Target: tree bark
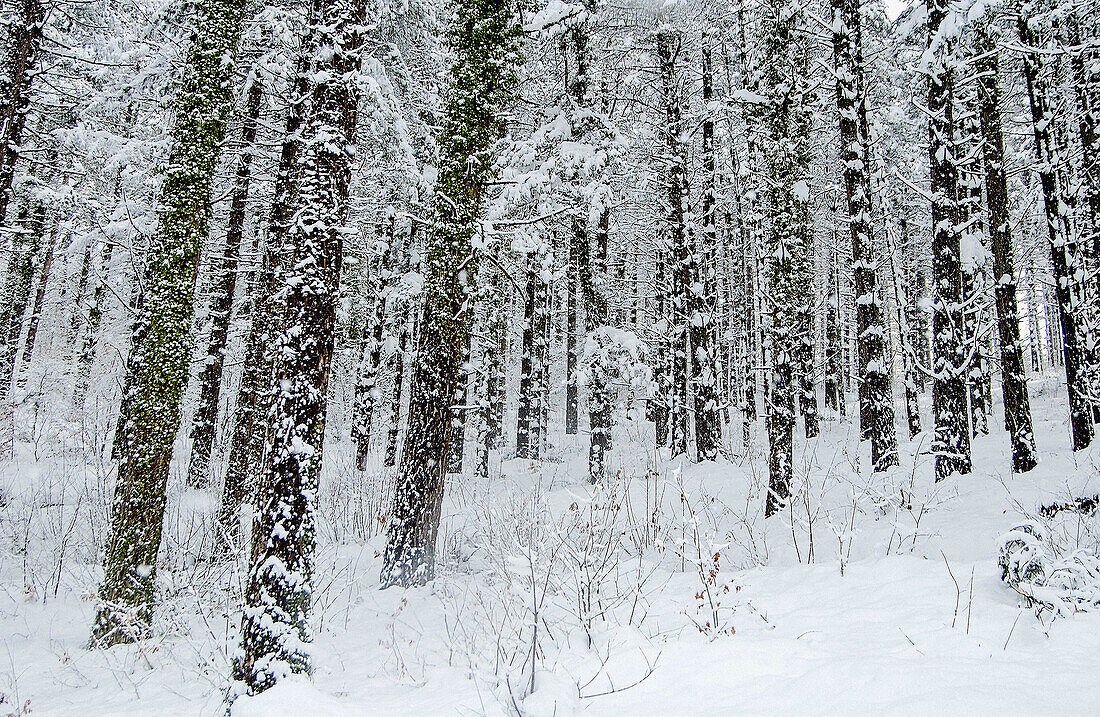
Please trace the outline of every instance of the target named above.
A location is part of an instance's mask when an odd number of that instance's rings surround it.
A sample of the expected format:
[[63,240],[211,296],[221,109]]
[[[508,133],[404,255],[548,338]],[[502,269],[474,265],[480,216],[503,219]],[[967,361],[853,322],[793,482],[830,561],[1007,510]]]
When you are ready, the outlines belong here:
[[219,404],[222,392],[223,368],[238,272],[240,248],[243,233],[251,174],[251,167],[258,120],[264,87],[257,74],[259,68],[255,68],[250,78],[242,124],[241,149],[237,159],[237,167],[223,255],[220,262],[220,275],[212,301],[210,323],[210,334],[206,349],[203,369],[200,375],[200,394],[191,429],[192,447],[188,466],[187,483],[190,487],[199,488],[208,485],[210,478],[210,459],[213,446]]
[[108,645],[142,638],[150,633],[155,586],[156,558],[161,538],[166,496],[165,491],[174,438],[180,423],[180,401],[187,383],[192,343],[190,328],[200,245],[207,237],[213,180],[232,102],[232,65],[225,60],[233,57],[240,35],[245,4],[239,0],[203,0],[194,8],[194,30],[180,88],[174,100],[175,117],[167,173],[161,192],[162,212],[158,229],[151,242],[138,321],[127,366],[126,391],[122,398],[119,463],[98,608],[93,629],[93,642]]
[[[965,373],[967,367],[962,338],[963,332],[960,244],[957,197],[958,177],[952,119],[953,79],[949,66],[951,50],[950,43],[944,41],[933,55],[929,67],[929,149],[932,203],[933,251],[933,392],[935,475],[938,482],[955,473],[969,474],[971,470],[970,441],[968,430]],[[947,15],[947,2],[943,0],[927,0],[928,30],[932,38],[940,37],[941,26]]]

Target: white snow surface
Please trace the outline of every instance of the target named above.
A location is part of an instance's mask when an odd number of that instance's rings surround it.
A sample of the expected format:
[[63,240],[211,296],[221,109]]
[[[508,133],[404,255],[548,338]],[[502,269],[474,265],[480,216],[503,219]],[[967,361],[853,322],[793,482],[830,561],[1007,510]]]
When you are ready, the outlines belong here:
[[[288,678],[263,695],[236,700],[233,717],[412,715],[1096,715],[1095,677],[1100,658],[1100,614],[1038,615],[1000,581],[996,540],[1047,502],[1097,492],[1096,454],[1069,452],[1064,392],[1054,375],[1030,383],[1041,464],[1028,475],[1012,476],[999,402],[992,435],[974,440],[975,474],[933,484],[928,432],[906,442],[899,412],[902,465],[885,476],[869,474],[867,445],[858,446],[855,427],[826,415],[821,438],[807,442],[796,436],[797,496],[792,509],[764,522],[762,482],[767,473],[762,425],[754,426],[754,443],[744,448],[736,414],[729,430],[730,459],[703,465],[656,456],[640,407],[619,418],[611,460],[616,490],[596,490],[585,484],[587,437],[554,435],[548,461],[494,460],[488,485],[467,476],[451,478],[439,544],[440,575],[428,588],[378,590],[383,535],[350,519],[382,469],[356,479],[346,435],[328,441],[320,507],[313,676]],[[240,620],[241,565],[215,566],[204,560],[216,498],[184,487],[174,465],[158,577],[161,593],[154,638],[137,645],[88,650],[112,475],[105,458],[84,450],[66,422],[30,435],[30,417],[20,414],[23,437],[0,479],[0,714],[127,716],[220,715]],[[537,653],[531,670],[532,606],[538,606]],[[595,599],[587,611],[578,607],[580,586],[591,586]],[[706,595],[719,599],[717,627]]]

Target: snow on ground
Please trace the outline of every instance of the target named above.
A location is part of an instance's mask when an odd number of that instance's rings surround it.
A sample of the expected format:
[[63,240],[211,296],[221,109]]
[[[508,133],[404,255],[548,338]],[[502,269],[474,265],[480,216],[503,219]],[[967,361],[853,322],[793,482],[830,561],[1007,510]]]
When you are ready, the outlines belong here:
[[[264,695],[237,700],[234,717],[405,715],[778,715],[1096,714],[1095,675],[1100,659],[1100,614],[1082,613],[1059,619],[1027,607],[1002,583],[996,562],[997,538],[1042,504],[1098,490],[1094,452],[1069,453],[1064,400],[1053,379],[1031,382],[1041,465],[1027,476],[1010,476],[1007,437],[996,416],[993,435],[976,439],[974,474],[933,485],[927,433],[903,445],[902,466],[885,476],[870,476],[849,425],[827,420],[821,439],[798,443],[799,492],[788,511],[765,522],[761,514],[766,461],[759,435],[746,456],[735,438],[733,460],[712,465],[669,462],[644,448],[641,423],[620,427],[613,464],[621,472],[610,490],[593,490],[584,483],[583,446],[557,437],[552,459],[539,464],[511,459],[497,465],[487,486],[462,476],[449,487],[440,542],[441,575],[429,588],[377,590],[383,538],[369,517],[378,500],[379,480],[351,481],[337,450],[325,480],[317,586],[315,668],[312,678],[288,679]],[[36,426],[0,479],[0,715],[219,715],[239,622],[240,567],[205,563],[213,501],[174,478],[159,577],[162,597],[155,638],[141,645],[87,650],[111,476],[107,460],[84,461],[81,443],[63,426],[52,433]]]

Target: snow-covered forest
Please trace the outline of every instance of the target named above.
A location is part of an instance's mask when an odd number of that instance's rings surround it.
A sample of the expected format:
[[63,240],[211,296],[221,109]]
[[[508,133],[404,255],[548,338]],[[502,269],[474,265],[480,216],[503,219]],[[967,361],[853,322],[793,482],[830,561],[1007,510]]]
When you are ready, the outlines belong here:
[[0,96],[0,715],[218,715],[248,716],[473,715],[1097,714],[1100,606],[1100,6],[1080,0],[2,0]]

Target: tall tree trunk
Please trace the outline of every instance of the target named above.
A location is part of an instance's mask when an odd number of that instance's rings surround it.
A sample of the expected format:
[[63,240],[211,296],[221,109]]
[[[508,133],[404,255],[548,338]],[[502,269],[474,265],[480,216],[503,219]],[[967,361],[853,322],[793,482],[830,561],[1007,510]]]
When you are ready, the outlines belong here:
[[[935,474],[938,482],[954,473],[969,474],[971,470],[970,439],[968,431],[965,372],[967,368],[963,336],[961,269],[957,193],[958,180],[952,119],[953,85],[950,42],[943,40],[932,54],[929,70],[929,149],[932,203],[933,248],[933,345],[934,373],[933,394]],[[933,40],[942,41],[941,27],[947,15],[947,0],[927,0],[928,30]]]
[[476,284],[470,262],[471,240],[482,206],[486,185],[493,175],[491,149],[505,131],[505,110],[511,102],[517,86],[518,42],[521,31],[514,18],[515,6],[508,0],[473,0],[457,6],[451,16],[449,38],[456,57],[450,76],[451,99],[447,105],[440,138],[440,165],[437,183],[436,223],[426,245],[425,298],[423,321],[418,340],[418,359],[412,371],[408,433],[397,476],[380,581],[383,586],[423,584],[434,577],[435,550],[452,428],[452,411],[468,329],[467,290]]
[[702,130],[703,172],[702,231],[697,234],[692,259],[693,277],[691,290],[690,337],[694,402],[694,421],[697,461],[716,461],[721,443],[721,427],[718,414],[718,399],[716,391],[716,364],[714,348],[717,301],[715,266],[717,259],[716,184],[716,155],[713,117],[710,106],[713,100],[713,69],[710,32],[705,32],[702,41],[702,57],[703,99],[705,115]]
[[408,348],[410,329],[407,321],[402,324],[397,348],[394,353],[392,359],[394,382],[384,460],[384,467],[394,467],[397,462],[403,389],[405,366],[405,355]]
[[370,280],[373,305],[366,329],[354,392],[354,402],[351,434],[356,446],[356,468],[360,471],[367,470],[374,411],[381,398],[379,385],[382,357],[382,347],[385,329],[385,286],[391,272],[391,258],[393,254],[396,223],[396,215],[389,209],[379,223],[377,245],[374,250],[377,258],[372,269]]
[[670,350],[671,372],[670,413],[671,453],[673,457],[687,454],[689,434],[688,413],[688,391],[690,370],[690,289],[692,281],[692,271],[687,220],[688,213],[687,150],[682,136],[683,128],[680,82],[676,64],[682,41],[678,33],[666,29],[657,34],[657,50],[665,124],[663,131],[666,144],[664,157],[668,247],[671,264],[671,286],[669,311],[671,344]]
[[19,151],[34,77],[43,35],[44,11],[41,0],[17,0],[18,12],[9,24],[4,66],[0,73],[0,225],[4,224],[7,217],[7,209],[12,195],[15,166],[19,158]]
[[242,125],[241,141],[234,186],[232,194],[225,245],[219,268],[221,274],[212,299],[210,322],[210,333],[200,378],[200,394],[191,429],[192,446],[188,467],[187,484],[192,487],[206,487],[210,478],[210,459],[213,446],[219,404],[221,399],[222,375],[238,272],[240,248],[243,233],[251,174],[251,165],[259,115],[264,90],[256,67],[250,76]]
[[1073,450],[1081,450],[1092,442],[1094,430],[1087,388],[1083,380],[1090,367],[1085,365],[1085,348],[1092,343],[1087,327],[1079,323],[1083,313],[1082,279],[1084,268],[1065,199],[1061,157],[1053,137],[1050,91],[1044,72],[1042,51],[1030,24],[1035,8],[1035,0],[1025,0],[1017,4],[1017,29],[1024,48],[1023,63],[1033,123],[1034,142],[1044,200],[1054,277],[1070,411]]
[[213,180],[232,103],[232,59],[240,36],[244,3],[239,0],[201,0],[193,10],[194,29],[181,84],[174,101],[175,116],[167,174],[161,192],[162,216],[151,242],[137,327],[134,335],[120,411],[124,424],[109,535],[93,635],[94,642],[107,645],[141,638],[150,632],[155,586],[156,557],[161,538],[166,496],[165,491],[174,438],[180,422],[180,402],[187,382],[192,343],[190,332],[199,249],[207,237]]
[[0,458],[14,458],[14,407],[12,403],[11,391],[19,340],[21,336],[24,316],[29,300],[34,276],[35,260],[39,252],[44,231],[46,211],[44,204],[38,203],[31,209],[25,208],[21,211],[17,222],[18,230],[12,241],[11,257],[8,263],[3,294],[0,298]]
[[273,438],[260,480],[258,506],[253,522],[252,549],[242,624],[242,650],[234,665],[234,676],[253,694],[266,690],[287,674],[310,671],[309,644],[313,639],[309,624],[315,551],[315,501],[323,457],[329,371],[332,358],[352,160],[355,155],[361,35],[366,10],[360,1],[327,0],[316,5],[316,21],[309,36],[313,66],[308,70],[313,104],[304,130],[299,173],[299,206],[289,233],[284,285],[286,329],[279,338],[272,385],[277,388],[272,407]]
[[25,385],[27,378],[26,372],[30,365],[34,349],[48,284],[56,245],[59,239],[59,229],[56,221],[51,236],[41,261],[41,267],[39,271],[39,280],[31,313],[28,319],[28,328],[22,352],[19,381],[20,385]]
[[521,341],[519,397],[517,420],[516,455],[519,459],[538,459],[538,384],[541,372],[536,377],[536,319],[539,278],[537,257],[529,255],[525,258],[528,264],[525,286],[524,308]]
[[[277,170],[266,239],[261,250],[261,266],[251,282],[251,323],[246,341],[244,365],[233,414],[232,437],[220,504],[217,517],[218,526],[217,555],[229,556],[240,544],[238,512],[248,493],[255,490],[264,461],[270,430],[269,412],[273,395],[270,384],[272,375],[277,328],[282,320],[281,311],[282,302],[276,285],[291,219],[297,199],[299,164],[298,159],[301,143],[300,133],[309,100],[309,52],[304,50],[297,63]],[[303,42],[307,49],[312,41],[308,36]]]
[[809,211],[809,131],[812,121],[808,106],[805,70],[808,53],[804,31],[804,14],[790,11],[780,0],[774,0],[765,9],[763,53],[772,59],[763,74],[760,93],[769,99],[759,110],[766,143],[762,148],[767,179],[767,208],[771,220],[765,249],[761,252],[767,259],[768,298],[771,310],[767,345],[770,358],[770,379],[767,393],[769,448],[769,486],[764,517],[773,515],[787,502],[793,477],[793,438],[795,402],[794,370],[797,355],[802,307],[811,304],[812,238]]
[[866,90],[862,51],[862,36],[859,0],[831,0],[834,12],[833,41],[837,81],[837,102],[840,119],[841,155],[851,234],[857,331],[859,412],[861,435],[871,441],[873,471],[881,471],[899,464],[889,361],[886,350],[886,331],[878,302],[871,230],[871,195],[867,127]]

